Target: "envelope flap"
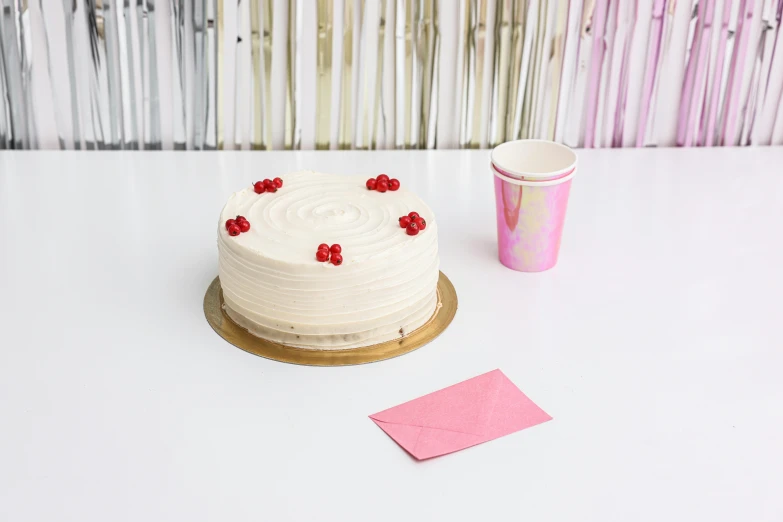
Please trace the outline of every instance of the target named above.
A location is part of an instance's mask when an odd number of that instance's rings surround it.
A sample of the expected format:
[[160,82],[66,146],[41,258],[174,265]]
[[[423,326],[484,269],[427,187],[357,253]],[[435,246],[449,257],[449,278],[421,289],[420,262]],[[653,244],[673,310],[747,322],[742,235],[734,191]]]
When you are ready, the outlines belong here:
[[500,370],[490,372],[421,397],[370,416],[373,420],[396,424],[404,424],[481,436],[485,434],[490,426],[498,397],[504,380],[507,380]]

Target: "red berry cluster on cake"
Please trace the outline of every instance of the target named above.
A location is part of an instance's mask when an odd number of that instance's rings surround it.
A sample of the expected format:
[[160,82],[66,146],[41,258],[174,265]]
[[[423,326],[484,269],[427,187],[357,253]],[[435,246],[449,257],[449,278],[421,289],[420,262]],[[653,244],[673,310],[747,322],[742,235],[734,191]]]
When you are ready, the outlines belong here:
[[[231,196],[223,209],[218,236],[219,272],[226,312],[232,320],[253,334],[276,342],[304,348],[325,350],[358,348],[406,336],[429,321],[436,309],[439,270],[437,228],[433,213],[421,199],[384,174],[373,178],[374,189],[366,177],[343,176],[304,171],[269,180],[273,189],[264,181],[253,184]],[[243,234],[235,216],[247,216],[248,232]],[[232,236],[227,228],[230,218],[241,233]]]
[[320,244],[316,253],[316,259],[321,262],[331,261],[332,264],[338,266],[342,264],[343,259],[341,254],[342,250],[341,246],[338,244],[334,244],[330,246],[325,243]]
[[374,190],[383,193],[390,191],[396,191],[401,187],[399,180],[392,178],[391,180],[387,174],[381,174],[374,178],[369,178],[365,183],[366,188],[369,190]]

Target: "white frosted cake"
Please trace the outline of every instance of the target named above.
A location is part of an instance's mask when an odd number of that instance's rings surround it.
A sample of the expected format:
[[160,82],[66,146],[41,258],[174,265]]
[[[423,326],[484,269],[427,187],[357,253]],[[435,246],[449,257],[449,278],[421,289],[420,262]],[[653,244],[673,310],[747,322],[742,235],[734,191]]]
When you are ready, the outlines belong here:
[[[232,320],[256,336],[295,347],[324,350],[357,348],[404,337],[428,322],[436,311],[439,270],[437,227],[432,211],[419,197],[402,187],[384,192],[368,189],[366,177],[335,175],[304,171],[282,176],[283,185],[275,192],[256,193],[252,186],[233,194],[223,208],[218,230],[219,272],[226,312]],[[415,211],[426,221],[426,227],[414,235],[400,225],[399,218]],[[340,245],[341,264],[332,253],[329,261],[319,261],[316,256],[320,244]],[[249,224],[243,233],[228,234],[226,222],[242,215]]]

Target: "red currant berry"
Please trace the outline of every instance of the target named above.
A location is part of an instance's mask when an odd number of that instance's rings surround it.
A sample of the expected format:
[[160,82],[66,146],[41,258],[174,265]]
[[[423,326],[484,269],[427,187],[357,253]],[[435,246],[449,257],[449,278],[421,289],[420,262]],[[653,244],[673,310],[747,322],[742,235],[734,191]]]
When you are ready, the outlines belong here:
[[231,236],[238,236],[241,232],[240,226],[235,223],[228,227],[228,234]]
[[247,220],[244,216],[238,215],[235,217],[235,221],[238,223],[242,221],[247,221]]
[[413,221],[407,215],[399,218],[399,223],[401,228],[407,228],[407,226]]
[[247,232],[250,230],[250,223],[246,220],[244,220],[237,223],[242,233]]
[[329,251],[327,250],[318,250],[316,253],[316,258],[319,262],[323,262],[328,260],[329,258]]
[[414,221],[420,217],[420,215],[416,212],[411,212],[407,215],[412,219],[410,220]]
[[337,244],[333,244],[329,249],[331,253],[336,254],[340,254],[342,250],[341,245]]
[[420,217],[414,221],[420,230],[425,230],[426,228],[426,221],[422,218]]
[[281,188],[283,185],[283,181],[281,178],[277,177],[273,180],[274,185],[278,188]]
[[329,245],[323,243],[318,246],[318,250],[329,250]]
[[419,232],[419,228],[416,222],[412,222],[407,226],[406,230],[407,234],[413,236],[418,234]]
[[378,181],[377,184],[376,190],[379,192],[383,193],[387,191],[389,187],[387,181]]
[[378,182],[385,181],[388,183],[390,178],[389,177],[389,176],[385,174],[381,174],[376,177],[376,181]]
[[275,192],[277,191],[277,187],[273,180],[268,179],[265,179],[264,182],[263,181],[266,191],[271,192]]
[[399,180],[393,178],[389,180],[389,190],[394,191],[398,190],[400,188],[400,184]]
[[368,190],[376,190],[377,181],[373,178],[369,178],[366,183],[366,188],[367,186]]
[[264,183],[261,181],[259,181],[254,184],[254,191],[258,194],[264,193],[266,189]]
[[233,219],[230,219],[226,221],[225,226],[227,230],[233,225],[237,222]]
[[331,263],[337,266],[341,265],[343,261],[341,254],[337,253],[331,255]]

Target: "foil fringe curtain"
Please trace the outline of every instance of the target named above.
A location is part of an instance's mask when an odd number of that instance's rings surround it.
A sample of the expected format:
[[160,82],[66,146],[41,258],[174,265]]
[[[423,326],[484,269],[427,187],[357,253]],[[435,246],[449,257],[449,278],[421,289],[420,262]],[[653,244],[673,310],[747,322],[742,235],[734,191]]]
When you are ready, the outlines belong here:
[[480,148],[519,138],[555,139],[577,147],[762,145],[783,144],[783,40],[781,36],[782,0],[311,0],[0,0],[0,149],[271,149]]

